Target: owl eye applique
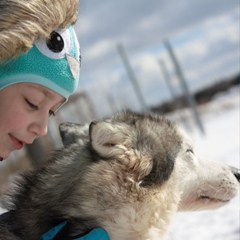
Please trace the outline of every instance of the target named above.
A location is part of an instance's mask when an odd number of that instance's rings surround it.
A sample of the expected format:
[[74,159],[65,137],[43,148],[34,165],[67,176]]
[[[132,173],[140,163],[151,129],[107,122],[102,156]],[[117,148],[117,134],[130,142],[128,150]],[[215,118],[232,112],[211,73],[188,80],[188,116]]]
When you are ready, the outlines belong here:
[[74,33],[72,28],[67,28],[65,29],[60,29],[53,31],[47,39],[38,39],[35,43],[36,48],[39,50],[41,57],[45,57],[53,59],[53,60],[57,60],[66,61],[68,65],[71,72],[73,78],[76,79],[78,78],[80,67],[80,63],[78,58],[78,54],[80,53],[79,45],[78,44],[76,35]]
[[53,31],[51,34],[49,39],[47,39],[46,43],[49,49],[52,51],[56,53],[61,52],[64,48],[64,41],[61,35],[57,32]]
[[72,45],[71,33],[70,33],[69,29],[59,29],[54,31],[53,31],[48,39],[40,39],[35,42],[35,44],[39,51],[46,56],[53,59],[59,59],[64,58],[67,54],[71,55]]

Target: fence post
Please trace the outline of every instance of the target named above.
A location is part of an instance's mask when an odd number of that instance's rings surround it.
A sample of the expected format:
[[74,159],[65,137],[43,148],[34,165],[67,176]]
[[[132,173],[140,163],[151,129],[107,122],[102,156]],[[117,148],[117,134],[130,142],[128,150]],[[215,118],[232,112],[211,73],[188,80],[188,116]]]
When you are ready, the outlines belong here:
[[122,44],[118,44],[117,46],[118,50],[123,62],[130,79],[133,85],[134,91],[135,91],[141,105],[143,112],[149,111],[148,110],[148,108],[144,99],[144,97],[140,89],[140,87],[137,80],[135,75],[133,71],[129,61],[125,50]]
[[[165,64],[163,60],[159,60],[159,64],[164,78],[171,94],[175,104],[176,104],[177,109],[181,110],[181,104],[177,99],[172,82],[169,74],[166,68]],[[179,115],[180,119],[187,129],[191,130],[190,127],[190,126],[187,121],[187,118],[186,120],[182,111],[179,111]]]
[[199,114],[197,110],[197,105],[194,97],[191,95],[184,77],[183,73],[175,55],[175,54],[169,41],[165,39],[164,43],[174,64],[176,70],[176,74],[177,74],[183,91],[192,110],[195,121],[200,130],[202,134],[205,134],[205,131],[201,120]]

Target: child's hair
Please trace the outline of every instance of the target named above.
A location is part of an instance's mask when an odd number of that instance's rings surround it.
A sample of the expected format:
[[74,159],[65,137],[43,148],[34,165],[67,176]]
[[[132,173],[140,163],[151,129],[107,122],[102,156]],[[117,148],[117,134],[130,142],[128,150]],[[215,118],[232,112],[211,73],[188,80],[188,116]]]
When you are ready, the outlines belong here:
[[77,19],[78,0],[0,0],[0,62],[7,59],[15,58],[21,54],[27,52],[32,46],[36,39],[41,37],[48,38],[53,30],[60,28],[64,28],[75,23]]

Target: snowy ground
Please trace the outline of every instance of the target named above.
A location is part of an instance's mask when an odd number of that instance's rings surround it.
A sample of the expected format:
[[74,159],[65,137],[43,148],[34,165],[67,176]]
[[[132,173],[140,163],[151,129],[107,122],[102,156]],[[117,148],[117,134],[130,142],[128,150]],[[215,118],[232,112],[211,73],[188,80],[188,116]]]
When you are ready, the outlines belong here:
[[[201,135],[197,128],[188,133],[193,138],[198,155],[218,161],[239,168],[239,155],[240,151],[239,144],[239,123],[239,88],[234,88],[226,94],[217,97],[216,99],[206,106],[200,109],[201,115],[206,132],[205,136]],[[239,195],[227,205],[219,209],[211,211],[196,212],[178,213],[171,227],[171,231],[167,240],[240,240],[240,231],[239,212],[240,200]]]
[[[196,127],[192,127],[192,130],[188,133],[192,138],[194,142],[196,152],[201,156],[225,163],[239,168],[239,88],[234,88],[226,94],[218,96],[214,101],[200,108],[201,115],[206,133],[203,137]],[[172,225],[168,240],[240,240],[239,225],[239,206],[240,200],[238,196],[227,205],[219,209],[211,211],[198,212],[178,213]],[[0,213],[4,210],[0,209]],[[171,116],[173,119],[175,116]]]

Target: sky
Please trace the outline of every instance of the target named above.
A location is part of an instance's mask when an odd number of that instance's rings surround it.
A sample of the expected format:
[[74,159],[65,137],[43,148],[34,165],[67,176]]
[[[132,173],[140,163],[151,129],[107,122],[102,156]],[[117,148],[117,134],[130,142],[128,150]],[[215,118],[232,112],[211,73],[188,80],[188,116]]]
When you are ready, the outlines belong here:
[[239,2],[235,0],[157,0],[146,1],[142,0],[127,0],[115,1],[105,0],[101,1],[95,0],[81,0],[79,7],[79,17],[75,27],[81,47],[82,62],[81,67],[79,90],[87,92],[93,102],[97,116],[103,116],[126,107],[136,110],[141,110],[142,108],[130,78],[127,73],[117,47],[120,43],[124,47],[142,95],[147,106],[151,107],[162,103],[172,97],[160,66],[159,61],[163,62],[176,95],[182,93],[174,67],[165,46],[166,41],[170,42],[188,84],[190,91],[194,91],[221,79],[239,73]]

